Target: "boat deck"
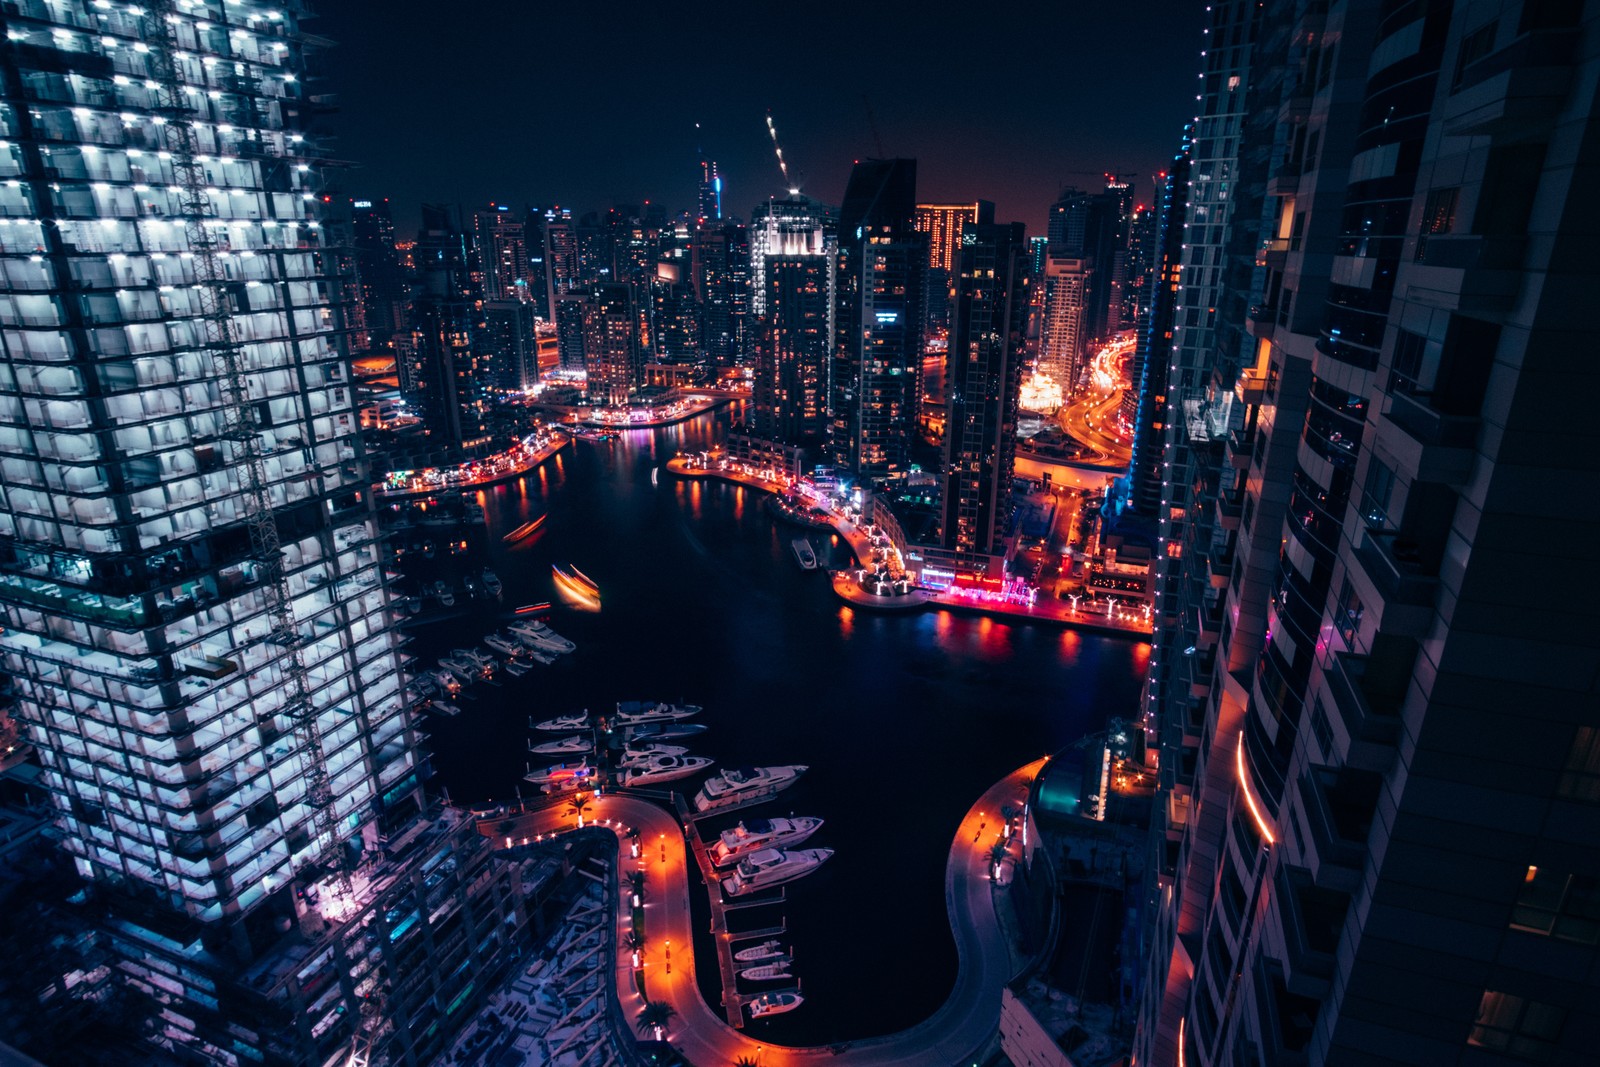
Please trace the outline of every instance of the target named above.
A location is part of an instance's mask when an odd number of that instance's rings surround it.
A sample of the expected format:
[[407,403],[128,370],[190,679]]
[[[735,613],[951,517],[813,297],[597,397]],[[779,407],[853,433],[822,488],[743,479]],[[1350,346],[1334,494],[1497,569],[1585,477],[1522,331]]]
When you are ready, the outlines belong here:
[[703,812],[694,810],[692,806],[686,805],[679,811],[687,826],[698,820],[740,810],[771,799],[783,790],[778,787],[770,787],[731,804],[716,807]]

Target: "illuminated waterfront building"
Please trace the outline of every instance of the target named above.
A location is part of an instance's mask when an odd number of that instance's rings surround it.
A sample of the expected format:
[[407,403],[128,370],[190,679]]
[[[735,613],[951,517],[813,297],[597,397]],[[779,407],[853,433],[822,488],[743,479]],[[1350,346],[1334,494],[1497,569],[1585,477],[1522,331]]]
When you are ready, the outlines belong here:
[[396,231],[388,201],[356,199],[351,202],[351,240],[366,347],[373,349],[388,349],[394,337],[406,326],[407,285],[396,248]]
[[797,194],[784,198],[772,198],[757,205],[752,213],[748,238],[749,282],[752,316],[765,315],[767,283],[765,265],[768,256],[785,255],[811,256],[818,253],[827,241],[837,233],[837,208]]
[[980,200],[962,204],[917,204],[913,224],[917,230],[928,235],[929,246],[928,303],[928,322],[930,327],[943,328],[948,325],[950,309],[949,302],[954,295],[961,229],[965,223],[993,223],[994,206],[992,202]]
[[816,446],[827,433],[828,375],[832,344],[834,247],[831,236],[809,254],[796,251],[768,258],[765,267],[768,290],[764,303],[767,309],[756,343],[753,426],[758,434],[789,444]]
[[522,300],[490,300],[484,304],[484,347],[488,354],[490,379],[496,387],[504,390],[521,391],[531,388],[538,381],[534,306]]
[[[521,920],[516,900],[469,824],[422,812],[425,765],[386,588],[339,309],[346,290],[318,215],[322,176],[305,84],[298,4],[54,4],[17,0],[5,6],[0,202],[0,409],[0,658],[54,801],[62,848],[89,884],[78,914],[109,952],[101,979],[142,995],[159,1062],[323,1064],[351,1043],[368,997],[393,1024],[380,1044],[391,1062],[429,1063],[449,1033],[449,1009],[465,1004],[499,966]],[[53,995],[70,996],[77,977],[63,976]]]
[[480,443],[486,435],[491,362],[484,344],[482,309],[470,267],[470,256],[465,235],[455,226],[451,210],[441,205],[422,205],[422,227],[414,250],[416,282],[409,314],[411,328],[407,362],[412,369],[401,379],[409,399],[420,413],[431,441],[439,448],[459,451]]
[[1028,258],[1023,224],[968,223],[962,226],[959,243],[958,272],[947,361],[942,544],[958,568],[988,574],[1002,574],[1006,552],[1005,537],[1010,519],[1019,388],[1025,359],[1025,332],[1030,292]]
[[531,286],[531,274],[525,219],[506,205],[496,204],[485,210],[473,212],[473,238],[474,252],[482,277],[482,294],[485,300],[513,300],[526,303],[535,299]]
[[835,464],[869,484],[882,485],[903,482],[909,472],[911,447],[920,403],[927,237],[914,229],[916,161],[911,159],[865,160],[854,165],[839,214],[839,243],[835,281],[835,344],[832,368],[831,445]]
[[1152,857],[1160,871],[1148,901],[1150,964],[1134,1048],[1139,1064],[1584,1063],[1599,1032],[1600,711],[1591,667],[1596,644],[1586,602],[1552,601],[1533,629],[1512,588],[1531,557],[1552,573],[1583,573],[1598,522],[1587,496],[1570,488],[1600,448],[1600,426],[1579,412],[1586,373],[1573,344],[1593,331],[1568,294],[1591,286],[1589,192],[1600,179],[1592,81],[1600,72],[1593,6],[1526,1],[1491,10],[1446,2],[1407,6],[1364,0],[1256,4],[1227,1],[1210,6],[1201,98],[1191,138],[1184,257],[1175,306],[1162,503],[1162,564],[1148,709],[1162,759]]
[[542,228],[543,259],[546,284],[547,318],[557,319],[559,301],[584,284],[580,277],[576,228],[568,209],[553,207],[544,212]]
[[639,386],[642,364],[639,313],[633,287],[619,282],[591,286],[581,304],[584,360],[587,377],[586,394],[592,402],[607,405],[625,405]]

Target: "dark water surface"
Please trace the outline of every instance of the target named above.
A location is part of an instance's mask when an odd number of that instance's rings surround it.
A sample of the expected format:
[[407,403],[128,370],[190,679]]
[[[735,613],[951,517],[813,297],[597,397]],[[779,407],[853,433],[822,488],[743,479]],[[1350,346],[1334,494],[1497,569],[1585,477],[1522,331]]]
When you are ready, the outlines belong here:
[[[679,451],[708,447],[729,417],[726,410],[668,429],[629,432],[617,443],[575,442],[532,476],[484,491],[488,560],[506,586],[503,606],[474,601],[465,617],[416,628],[412,650],[427,666],[450,647],[477,645],[516,604],[554,600],[553,627],[579,644],[577,653],[495,688],[477,685],[457,718],[428,717],[438,780],[457,802],[511,798],[530,758],[526,722],[585,707],[600,711],[625,698],[686,701],[704,706],[708,733],[682,743],[724,765],[809,764],[799,784],[748,815],[821,815],[827,823],[807,845],[837,850],[822,870],[789,886],[785,904],[734,913],[734,928],[769,926],[784,918],[807,1002],[797,1012],[752,1026],[750,1033],[780,1043],[833,1043],[891,1032],[920,1022],[943,1002],[953,985],[956,959],[946,917],[942,877],[954,829],[977,795],[1017,766],[1069,743],[1134,707],[1149,650],[1130,641],[943,613],[891,617],[852,610],[833,597],[824,574],[799,569],[789,543],[807,531],[773,521],[756,492],[722,483],[679,480],[657,468]],[[594,614],[563,607],[551,584],[550,564],[571,561],[599,584],[604,606]],[[503,533],[547,510],[550,518],[534,537],[512,548],[501,543]],[[849,554],[826,533],[809,532],[823,561],[843,567]],[[714,1006],[717,969],[706,938],[698,965]],[[737,819],[731,815],[701,824],[708,836]],[[698,777],[672,785],[693,793]],[[696,927],[705,931],[703,898]]]

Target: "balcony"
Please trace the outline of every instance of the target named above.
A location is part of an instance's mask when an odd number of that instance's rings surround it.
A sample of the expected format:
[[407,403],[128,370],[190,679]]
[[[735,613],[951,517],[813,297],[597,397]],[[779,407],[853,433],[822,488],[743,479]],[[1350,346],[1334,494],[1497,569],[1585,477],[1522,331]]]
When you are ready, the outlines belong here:
[[1277,374],[1270,365],[1263,368],[1246,368],[1239,376],[1234,385],[1235,402],[1247,405],[1258,405],[1269,399],[1276,388]]
[[1304,162],[1297,160],[1286,160],[1273,173],[1267,184],[1267,195],[1273,197],[1295,196],[1305,168]]
[[1245,324],[1246,332],[1255,339],[1271,341],[1275,334],[1279,309],[1273,304],[1252,305],[1248,310]]
[[1311,767],[1299,777],[1299,794],[1310,837],[1305,842],[1305,860],[1313,883],[1320,887],[1353,894],[1358,888],[1368,851],[1367,842],[1382,780],[1378,774],[1349,767],[1337,769]]
[[1461,488],[1470,477],[1475,457],[1479,425],[1478,418],[1443,414],[1432,407],[1427,397],[1398,392],[1392,394],[1386,421],[1402,432],[1403,438],[1386,440],[1399,460],[1421,480]]
[[1469,309],[1475,314],[1502,313],[1510,309],[1521,288],[1528,240],[1524,235],[1490,236],[1474,234],[1436,234],[1419,239],[1416,262],[1407,277],[1418,300],[1450,310]]
[[1569,95],[1572,85],[1577,34],[1558,30],[1546,30],[1523,34],[1503,48],[1464,68],[1458,85],[1446,100],[1442,128],[1448,136],[1532,135],[1549,129]]
[[1432,624],[1438,587],[1437,564],[1428,564],[1420,542],[1391,531],[1378,531],[1364,530],[1354,556],[1383,602],[1381,628],[1388,633],[1417,638],[1425,637]]
[[1409,669],[1394,683],[1383,676],[1397,672],[1383,670],[1383,657],[1358,656],[1350,653],[1335,653],[1324,671],[1324,678],[1336,715],[1350,746],[1344,757],[1346,764],[1359,769],[1383,771],[1392,763],[1401,725],[1398,711]]
[[1228,437],[1228,449],[1231,466],[1241,470],[1248,469],[1252,462],[1259,432],[1255,429],[1240,429],[1230,430]]
[[1279,238],[1263,241],[1257,256],[1257,266],[1265,267],[1280,271],[1284,268],[1291,244],[1290,238]]
[[1288,989],[1283,977],[1274,964],[1263,957],[1257,961],[1252,973],[1254,998],[1257,1010],[1256,1021],[1264,1055],[1264,1062],[1280,1067],[1302,1067],[1309,1062],[1305,1050],[1313,1035],[1321,1005],[1318,999],[1296,995]]
[[1285,984],[1290,992],[1300,996],[1322,998],[1329,992],[1338,942],[1350,899],[1346,893],[1317,888],[1305,869],[1284,864],[1277,869],[1274,894],[1284,939],[1285,957],[1283,961]]

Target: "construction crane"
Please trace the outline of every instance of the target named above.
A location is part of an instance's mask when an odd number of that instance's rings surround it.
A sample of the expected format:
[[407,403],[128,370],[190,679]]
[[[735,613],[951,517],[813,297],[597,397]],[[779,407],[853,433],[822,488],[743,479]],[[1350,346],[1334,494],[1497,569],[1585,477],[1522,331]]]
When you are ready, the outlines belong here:
[[243,286],[228,280],[220,256],[226,233],[213,225],[215,213],[208,190],[195,114],[187,95],[193,89],[197,100],[206,100],[206,94],[185,81],[178,65],[180,16],[171,0],[159,0],[146,8],[151,65],[157,83],[166,145],[200,305],[204,348],[219,382],[224,424],[221,436],[241,485],[243,507],[270,628],[266,642],[284,676],[289,698],[286,708],[300,752],[318,850],[315,862],[333,869],[344,897],[353,896],[349,871],[341,853],[323,742],[293,615],[279,532],[272,509],[257,409],[250,396],[249,382],[233,319],[235,301]]
[[771,110],[769,108],[766,115],[766,126],[771,139],[784,184],[790,195],[799,195],[801,189],[792,182],[777,134]]

